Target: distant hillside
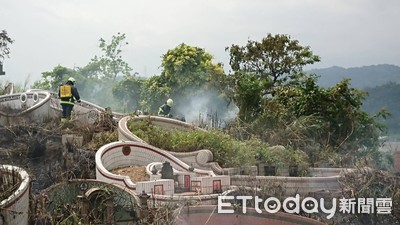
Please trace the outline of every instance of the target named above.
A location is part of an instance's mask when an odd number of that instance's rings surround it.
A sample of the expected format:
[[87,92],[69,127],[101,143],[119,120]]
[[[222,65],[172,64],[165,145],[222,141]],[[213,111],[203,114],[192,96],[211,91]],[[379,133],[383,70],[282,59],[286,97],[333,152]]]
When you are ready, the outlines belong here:
[[400,83],[400,67],[398,66],[386,64],[380,64],[382,65],[377,65],[358,67],[351,68],[333,67],[321,69],[315,69],[307,71],[307,73],[314,73],[321,76],[319,79],[319,85],[326,87],[334,85],[340,81],[346,78],[350,78],[352,86],[356,88],[361,89],[370,88],[386,84],[386,83],[391,82]]
[[368,95],[365,100],[362,108],[367,112],[372,115],[376,114],[379,110],[384,109],[388,110],[391,114],[391,117],[387,118],[384,122],[387,126],[390,133],[400,133],[400,84],[391,82],[390,83],[372,88],[366,88]]

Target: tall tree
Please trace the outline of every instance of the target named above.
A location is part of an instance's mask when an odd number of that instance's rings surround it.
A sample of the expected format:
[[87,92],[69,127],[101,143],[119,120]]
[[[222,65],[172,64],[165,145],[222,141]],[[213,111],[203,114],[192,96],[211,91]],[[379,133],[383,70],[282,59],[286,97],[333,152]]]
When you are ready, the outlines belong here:
[[161,79],[168,85],[179,90],[185,89],[196,90],[211,80],[216,76],[220,76],[224,73],[221,63],[214,64],[212,61],[212,55],[201,48],[187,45],[183,43],[175,48],[167,51],[168,52],[162,56],[162,68]]
[[301,46],[297,40],[293,40],[289,35],[280,34],[274,35],[269,34],[260,42],[249,40],[247,45],[241,47],[236,45],[226,48],[230,54],[230,65],[234,72],[245,72],[255,74],[262,83],[265,89],[264,92],[268,93],[269,88],[279,85],[291,79],[296,79],[296,75],[300,73],[305,65],[312,64],[321,60],[318,56],[314,55],[308,46],[307,47]]
[[[226,48],[230,55],[230,65],[234,73],[230,76],[231,80],[231,88],[233,89],[231,97],[238,106],[240,110],[239,115],[241,119],[249,121],[255,118],[261,111],[261,101],[270,93],[273,97],[276,87],[289,82],[296,82],[300,73],[305,65],[312,64],[319,61],[319,57],[313,54],[309,47],[302,47],[297,40],[293,40],[289,35],[278,34],[274,36],[269,34],[259,42],[251,40],[244,46],[233,45]],[[249,103],[248,99],[254,100]]]
[[139,109],[140,107],[141,93],[142,87],[145,81],[145,79],[137,77],[131,76],[126,76],[120,81],[116,83],[115,84],[112,89],[112,93],[114,97],[118,100],[123,103],[124,110],[127,111],[131,111],[135,109]]
[[93,58],[88,66],[93,68],[97,67],[98,69],[92,71],[97,71],[98,78],[104,77],[111,80],[115,82],[117,75],[124,75],[128,76],[132,70],[128,63],[123,60],[121,55],[122,51],[122,47],[128,44],[128,42],[125,42],[125,35],[118,32],[117,35],[113,35],[110,43],[107,43],[102,37],[100,40],[100,45],[99,46],[104,54],[100,57],[96,56]]
[[179,101],[175,101],[175,108],[179,108],[180,104],[183,105],[185,101],[200,93],[208,89],[219,90],[223,86],[220,81],[224,76],[224,72],[221,63],[213,63],[212,60],[213,59],[212,55],[201,48],[187,45],[183,43],[172,49],[168,50],[162,57],[162,73],[158,76],[154,76],[145,82],[143,90],[143,96],[142,105],[144,109],[155,113],[159,106],[168,98],[179,99]]
[[144,81],[144,84],[142,85],[141,92],[142,99],[141,99],[140,103],[142,110],[143,110],[150,113],[157,113],[158,109],[159,106],[166,101],[172,91],[172,88],[166,84],[164,80],[159,76],[152,76]]
[[58,87],[60,83],[62,83],[66,82],[69,77],[76,77],[78,73],[75,70],[59,65],[55,67],[54,67],[52,71],[47,71],[42,73],[42,79],[38,81],[34,82],[33,88],[43,89],[47,90],[58,91]]
[[[367,149],[376,149],[379,143],[378,138],[384,128],[375,118],[382,116],[386,118],[387,114],[385,111],[378,112],[377,116],[371,116],[361,109],[366,92],[350,87],[350,80],[343,80],[332,87],[324,88],[317,86],[317,76],[305,76],[296,84],[286,85],[280,86],[276,93],[275,99],[268,99],[269,103],[274,102],[282,106],[279,108],[294,119],[306,116],[318,117],[319,139],[317,138],[316,132],[311,135],[321,146],[330,146],[336,149],[344,149],[349,152],[355,152]],[[276,109],[271,107],[265,107],[264,114],[275,114]],[[317,126],[313,126],[315,131]]]

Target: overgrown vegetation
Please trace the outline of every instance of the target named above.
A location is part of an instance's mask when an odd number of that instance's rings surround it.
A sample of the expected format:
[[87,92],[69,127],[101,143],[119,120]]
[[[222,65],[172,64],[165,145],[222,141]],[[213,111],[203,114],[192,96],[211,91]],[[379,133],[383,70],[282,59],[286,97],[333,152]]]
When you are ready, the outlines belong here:
[[[353,171],[344,173],[339,180],[340,185],[341,183],[343,197],[349,199],[353,198],[358,199],[369,199],[378,200],[379,198],[384,199],[390,199],[392,202],[391,209],[392,213],[388,214],[382,214],[376,210],[381,207],[380,205],[376,205],[373,211],[367,214],[363,213],[356,213],[353,215],[344,214],[342,217],[336,218],[338,223],[355,224],[377,224],[381,225],[392,224],[400,224],[400,181],[399,177],[386,171],[374,170],[368,167],[357,166]],[[382,206],[386,206],[386,204],[382,204]],[[375,202],[379,204],[378,201]]]
[[[225,75],[221,63],[213,63],[211,54],[198,47],[189,46],[183,43],[162,55],[161,74],[141,79],[121,57],[122,47],[126,46],[125,34],[117,33],[109,44],[102,38],[99,46],[104,55],[95,57],[85,66],[71,69],[58,65],[51,70],[42,74],[42,80],[35,82],[34,88],[41,88],[56,91],[59,84],[65,82],[68,77],[72,76],[76,79],[82,98],[104,106],[111,106],[118,111],[130,111],[138,109],[154,114],[167,97],[178,99],[175,109],[187,104],[192,111],[192,103],[196,106],[203,105],[211,112],[209,105],[203,104],[198,96],[208,93],[213,93],[210,101],[223,105],[220,109],[228,110],[227,104],[238,106],[238,115],[223,131],[166,131],[153,125],[148,121],[128,124],[132,132],[150,144],[167,150],[179,152],[208,149],[213,152],[215,161],[224,167],[254,165],[257,161],[282,166],[296,164],[305,171],[309,164],[346,167],[352,167],[361,161],[367,162],[369,167],[388,168],[383,165],[382,154],[377,150],[380,144],[379,137],[386,131],[380,122],[389,115],[386,111],[377,111],[376,115],[371,116],[364,112],[362,106],[366,93],[351,87],[349,80],[343,80],[331,87],[321,87],[317,85],[318,75],[303,74],[303,67],[317,62],[321,59],[312,52],[309,46],[302,46],[288,35],[275,35],[269,34],[259,42],[251,40],[244,46],[234,44],[225,49],[229,52],[232,71]],[[397,179],[385,172],[369,170],[347,175],[341,180],[346,197],[393,197],[395,204],[398,204],[399,189]],[[68,148],[72,160],[53,164],[43,171],[54,181],[76,178],[87,178],[91,175],[78,170],[81,166],[90,171],[93,161],[92,155],[83,155],[75,148]],[[117,140],[115,126],[108,116],[92,127],[75,126],[69,131],[80,133],[84,139],[87,148],[96,149],[105,144]],[[22,147],[39,154],[41,147],[49,144],[46,139],[29,129],[19,131],[5,132],[4,135],[15,135],[14,140],[18,140],[16,133],[20,132],[34,140],[31,144]],[[394,224],[394,217],[384,218],[373,215],[367,218],[362,215],[339,221],[366,224],[381,223]],[[8,56],[9,50],[7,45],[12,43],[11,38],[6,40],[1,57]],[[160,215],[170,215],[170,211],[166,212],[161,210],[154,213],[154,218]],[[280,194],[264,189],[266,196]],[[388,89],[394,90],[396,85],[388,85]],[[68,172],[57,174],[60,170]]]
[[[371,224],[381,225],[392,224],[400,224],[400,181],[399,177],[386,171],[375,170],[361,163],[352,170],[343,171],[339,179],[340,186],[341,190],[337,191],[314,192],[312,196],[318,200],[323,197],[326,209],[332,206],[332,200],[336,198],[336,213],[331,219],[327,219],[325,214],[320,211],[317,213],[307,213],[300,209],[299,215],[318,220],[327,225],[344,224],[360,225]],[[270,197],[274,197],[278,199],[282,202],[288,197],[284,185],[276,182],[268,182],[260,186],[259,182],[256,179],[248,181],[247,187],[240,187],[228,195],[241,196],[257,196],[264,200]],[[342,198],[354,201],[353,207],[348,207],[355,213],[343,213],[339,211],[340,207],[339,205]],[[264,205],[256,202],[252,199],[247,201],[248,207],[254,207],[257,203],[259,208],[264,210]],[[232,205],[242,205],[244,201],[238,200],[231,200]],[[382,210],[391,208],[391,213],[383,214],[377,210]],[[309,197],[311,193],[304,195],[299,198]],[[389,200],[393,203],[381,203],[386,200]],[[371,213],[366,213],[369,209]],[[291,197],[295,196],[292,193]]]
[[150,120],[136,121],[132,120],[128,122],[128,128],[137,136],[148,143],[159,148],[175,152],[189,152],[202,149],[208,149],[213,153],[214,161],[218,162],[223,167],[239,167],[254,166],[258,160],[264,163],[272,163],[277,166],[284,167],[291,165],[295,165],[299,166],[300,172],[304,176],[309,165],[308,157],[302,150],[287,148],[278,148],[269,145],[256,138],[252,138],[242,141],[236,140],[229,135],[217,130],[213,130],[208,132],[197,130],[182,131],[178,130],[166,130],[152,124]]
[[[178,130],[168,131],[152,124],[149,120],[136,122],[130,121],[129,120],[128,127],[132,132],[143,140],[152,145],[167,150],[177,152],[188,152],[203,149],[207,149],[211,150],[214,156],[214,160],[218,162],[221,166],[226,167],[245,165],[253,165],[255,162],[255,156],[256,152],[251,148],[250,144],[252,140],[247,141],[247,144],[234,140],[227,135],[219,131],[212,131],[208,132],[192,130],[190,131],[180,131]],[[264,144],[258,148],[267,148],[268,146]]]

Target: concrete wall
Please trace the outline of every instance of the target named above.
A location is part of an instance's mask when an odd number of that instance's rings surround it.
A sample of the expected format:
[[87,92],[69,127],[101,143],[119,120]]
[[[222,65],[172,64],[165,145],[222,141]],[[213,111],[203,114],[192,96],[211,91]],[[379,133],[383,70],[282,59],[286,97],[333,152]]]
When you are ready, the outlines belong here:
[[[212,194],[214,193],[213,186],[213,181],[217,181],[217,180],[221,181],[221,190],[224,191],[228,190],[228,189],[230,185],[230,177],[228,176],[217,176],[213,177],[195,177],[191,179],[191,184],[193,180],[194,181],[198,181],[201,182],[200,193],[203,194]],[[194,191],[192,187],[192,191]]]
[[340,176],[320,177],[290,177],[268,176],[248,176],[236,175],[231,177],[231,184],[238,186],[245,186],[259,188],[271,186],[273,184],[282,186],[286,192],[286,194],[292,195],[295,194],[306,195],[311,192],[317,192],[325,190],[332,191],[336,191],[340,189],[340,186],[338,180]]
[[24,170],[18,167],[9,165],[0,165],[0,179],[5,179],[6,176],[11,176],[16,175],[21,182],[20,186],[18,188],[12,195],[0,202],[0,224],[19,225],[24,225],[28,224],[29,216],[29,203],[30,185],[30,181],[28,173]]
[[343,173],[353,171],[353,169],[343,168],[310,168],[309,167],[308,172],[311,177],[323,177],[338,176]]
[[[141,194],[144,190],[145,193],[152,194],[157,194],[157,192],[161,195],[173,195],[175,191],[174,190],[174,180],[170,179],[158,179],[160,180],[149,181],[137,182],[136,185],[136,192]],[[154,187],[157,186],[156,188]]]

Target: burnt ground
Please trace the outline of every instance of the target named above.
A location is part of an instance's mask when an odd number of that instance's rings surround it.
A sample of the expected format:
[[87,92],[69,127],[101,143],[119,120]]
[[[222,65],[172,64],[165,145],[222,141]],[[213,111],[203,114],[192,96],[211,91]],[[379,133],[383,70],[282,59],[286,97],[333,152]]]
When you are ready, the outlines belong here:
[[32,182],[32,193],[35,194],[48,187],[56,183],[70,179],[89,178],[95,178],[95,152],[91,150],[80,149],[70,145],[63,146],[61,140],[62,135],[65,131],[58,128],[49,129],[36,126],[20,126],[0,127],[0,164],[7,164],[17,166],[26,170],[30,175]]

